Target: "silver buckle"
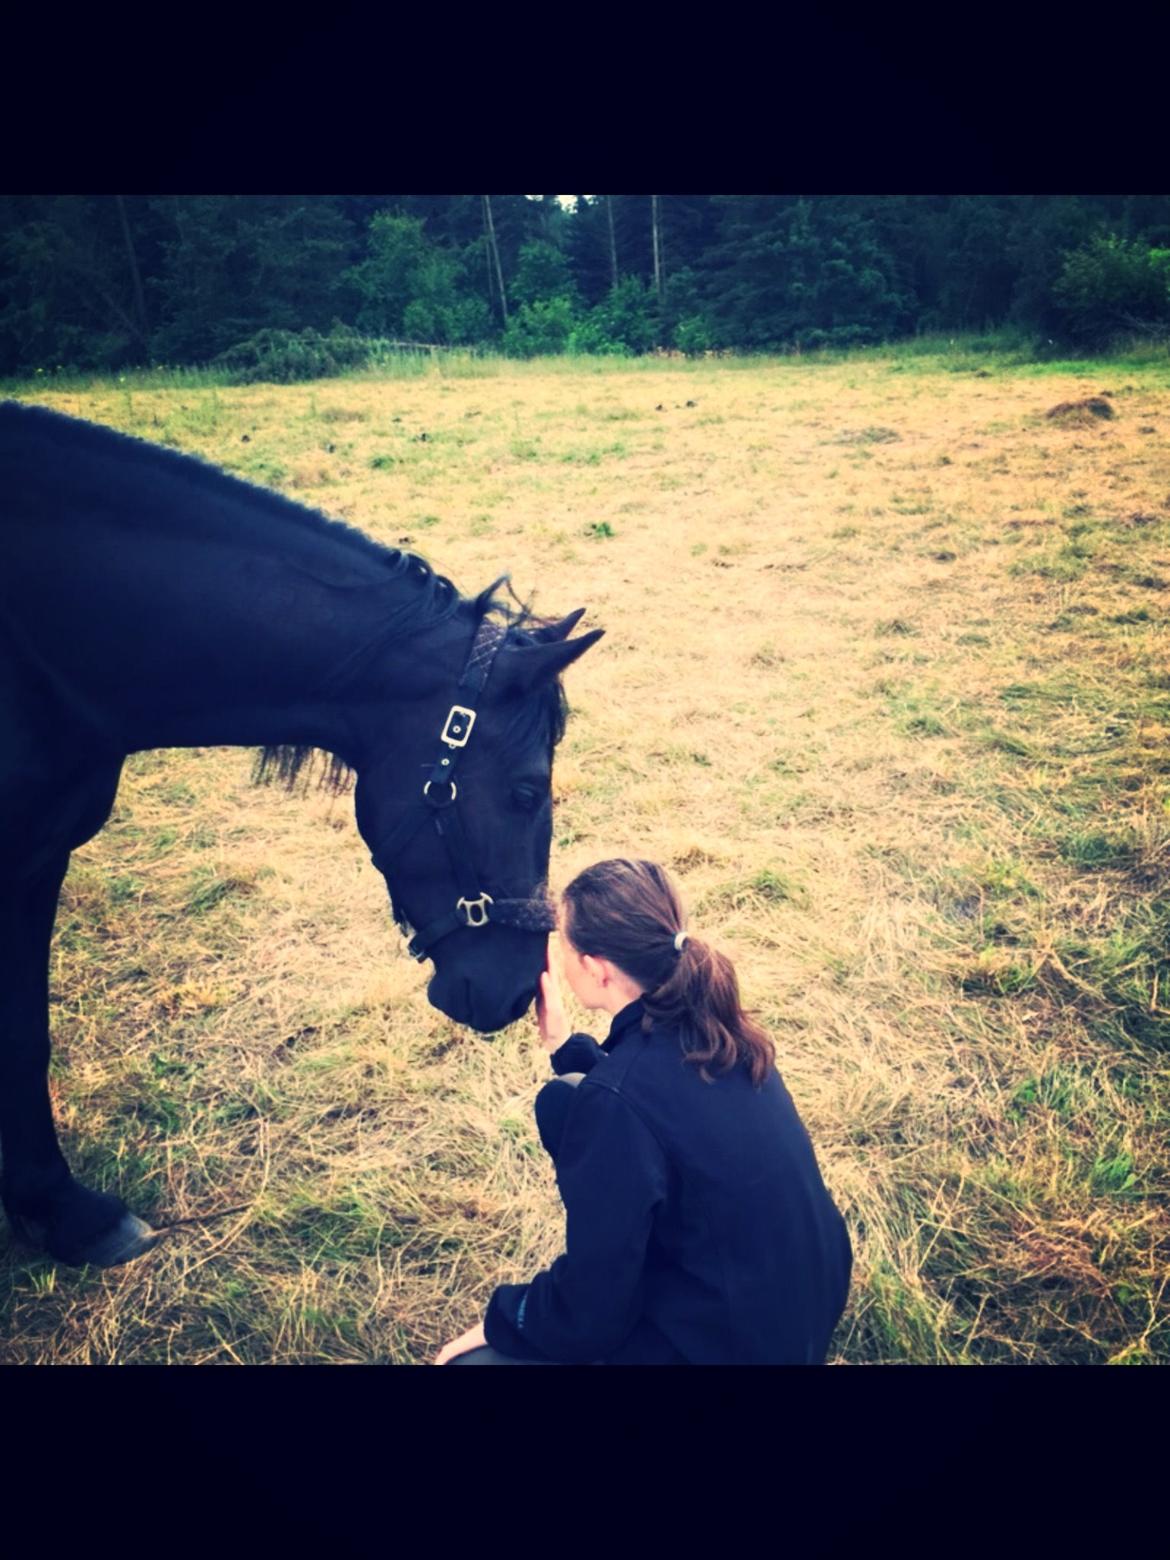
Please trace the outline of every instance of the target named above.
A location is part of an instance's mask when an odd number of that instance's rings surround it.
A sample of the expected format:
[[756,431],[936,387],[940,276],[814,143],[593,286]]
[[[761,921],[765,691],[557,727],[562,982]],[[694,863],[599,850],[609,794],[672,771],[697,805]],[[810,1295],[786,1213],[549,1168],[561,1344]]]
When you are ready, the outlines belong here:
[[476,711],[454,704],[449,711],[440,740],[453,749],[463,748],[466,744],[476,719]]
[[463,911],[466,923],[469,927],[478,927],[488,924],[489,919],[487,906],[495,902],[488,893],[481,893],[478,899],[473,901],[465,898],[457,900],[456,909]]

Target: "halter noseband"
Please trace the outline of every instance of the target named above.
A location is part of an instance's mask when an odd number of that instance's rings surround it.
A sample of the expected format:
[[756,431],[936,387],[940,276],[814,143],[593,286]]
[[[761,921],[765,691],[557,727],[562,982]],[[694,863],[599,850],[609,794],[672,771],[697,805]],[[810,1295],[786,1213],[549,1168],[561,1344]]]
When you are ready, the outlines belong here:
[[422,789],[421,798],[371,856],[372,863],[388,878],[387,867],[429,820],[444,842],[460,895],[454,907],[413,935],[407,949],[414,959],[422,961],[437,942],[462,927],[482,927],[490,921],[533,931],[550,931],[556,926],[554,909],[546,899],[496,899],[479,888],[467,838],[456,804],[458,792],[455,775],[459,755],[466,746],[477,719],[477,703],[507,631],[497,625],[481,622],[455,692],[456,697],[444,721],[435,758]]

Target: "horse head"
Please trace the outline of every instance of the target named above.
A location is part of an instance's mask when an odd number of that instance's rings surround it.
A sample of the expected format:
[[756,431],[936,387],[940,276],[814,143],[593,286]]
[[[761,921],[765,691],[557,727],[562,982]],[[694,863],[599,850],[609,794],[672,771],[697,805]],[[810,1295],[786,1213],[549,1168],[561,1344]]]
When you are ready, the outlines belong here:
[[434,963],[427,996],[433,1006],[457,1022],[489,1035],[522,1017],[535,996],[553,918],[546,894],[552,831],[551,771],[555,745],[563,732],[566,709],[559,675],[603,635],[600,629],[569,640],[583,608],[558,623],[506,629],[481,617],[457,683],[432,667],[423,672],[393,736],[359,772],[355,803],[358,827],[387,883],[393,912],[402,930],[414,932],[410,952]]

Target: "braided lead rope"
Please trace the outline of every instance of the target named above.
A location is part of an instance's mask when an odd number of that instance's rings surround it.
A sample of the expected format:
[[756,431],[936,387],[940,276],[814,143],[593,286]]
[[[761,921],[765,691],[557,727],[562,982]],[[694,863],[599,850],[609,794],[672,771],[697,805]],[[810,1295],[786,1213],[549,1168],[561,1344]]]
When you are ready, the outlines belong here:
[[556,909],[550,901],[535,899],[495,900],[490,907],[489,921],[511,926],[522,930],[538,932],[548,932],[556,929]]

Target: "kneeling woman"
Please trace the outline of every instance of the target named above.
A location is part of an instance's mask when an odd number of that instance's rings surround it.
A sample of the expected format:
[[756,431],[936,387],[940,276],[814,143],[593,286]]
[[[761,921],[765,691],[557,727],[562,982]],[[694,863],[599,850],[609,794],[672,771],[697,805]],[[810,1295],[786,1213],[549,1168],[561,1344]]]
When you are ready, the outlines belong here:
[[610,1033],[601,1045],[587,1035],[569,1033],[555,975],[546,971],[537,1007],[541,1036],[557,1076],[536,1097],[537,1126],[553,1161],[567,1215],[566,1252],[529,1282],[496,1288],[482,1324],[441,1350],[435,1363],[822,1364],[847,1299],[852,1257],[845,1224],[824,1185],[808,1135],[774,1064],[772,1040],[741,1008],[735,971],[727,958],[685,932],[681,898],[667,874],[653,863],[618,859],[600,863],[580,874],[564,892],[559,914],[564,974],[582,1005],[612,1014]]

